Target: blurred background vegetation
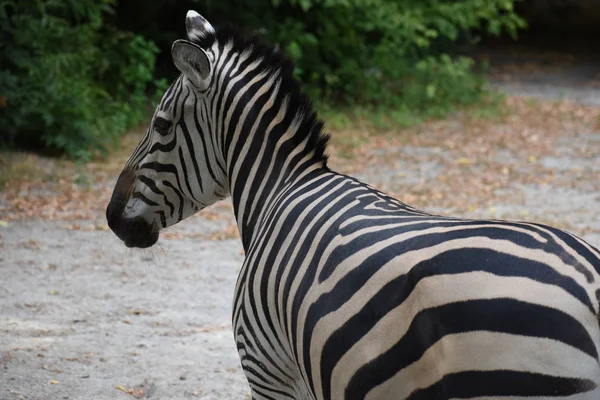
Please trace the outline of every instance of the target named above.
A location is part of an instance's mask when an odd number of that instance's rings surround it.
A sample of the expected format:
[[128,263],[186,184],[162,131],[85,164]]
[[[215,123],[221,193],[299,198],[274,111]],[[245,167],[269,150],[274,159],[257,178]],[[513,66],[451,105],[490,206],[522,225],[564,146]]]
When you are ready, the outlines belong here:
[[517,0],[220,0],[0,0],[0,146],[30,149],[84,159],[107,152],[125,131],[143,122],[168,82],[176,76],[169,54],[171,43],[185,34],[184,17],[187,9],[196,9],[214,24],[231,21],[277,45],[296,62],[296,73],[306,91],[319,106],[331,110],[361,109],[384,113],[398,123],[405,124],[431,117],[442,117],[458,107],[476,104],[487,96],[485,80],[466,50],[482,36],[515,35],[526,23],[515,10]]

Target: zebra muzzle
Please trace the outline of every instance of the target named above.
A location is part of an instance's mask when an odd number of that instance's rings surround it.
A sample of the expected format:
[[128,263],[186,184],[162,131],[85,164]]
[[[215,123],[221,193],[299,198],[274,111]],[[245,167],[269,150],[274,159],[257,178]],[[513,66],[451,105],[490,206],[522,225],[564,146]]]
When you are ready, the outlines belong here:
[[135,179],[135,175],[133,171],[126,169],[121,174],[118,179],[109,203],[106,210],[106,216],[109,228],[122,240],[127,247],[147,248],[155,244],[159,236],[159,230],[155,223],[150,223],[143,218],[139,216],[131,218],[127,218],[124,213],[128,200],[130,189],[133,185]]

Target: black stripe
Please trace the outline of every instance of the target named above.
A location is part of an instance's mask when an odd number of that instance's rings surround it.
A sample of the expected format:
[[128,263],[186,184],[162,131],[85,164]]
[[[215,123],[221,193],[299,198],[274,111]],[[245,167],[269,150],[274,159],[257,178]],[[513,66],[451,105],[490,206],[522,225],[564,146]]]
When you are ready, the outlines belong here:
[[[237,329],[235,335],[237,342],[236,341],[238,352],[244,351],[246,355],[251,352],[256,353],[256,349],[250,340],[244,329],[246,321],[244,318],[244,323]],[[237,336],[241,336],[243,339],[241,342]],[[241,309],[239,313],[244,313]]]
[[[494,371],[470,371],[445,375],[442,379],[430,387],[413,392],[406,400],[425,400],[458,398],[462,399],[486,396],[509,396],[564,397],[589,392],[597,387],[592,381],[585,379],[552,376],[534,373],[500,370]],[[347,389],[346,393],[347,399],[360,399]]]
[[[295,200],[301,194],[297,194],[292,197],[288,196],[276,202],[275,211],[271,214],[266,216],[263,222],[259,235],[262,239],[253,243],[251,247],[245,248],[248,254],[263,254],[266,258],[263,266],[267,269],[261,273],[262,278],[261,285],[262,298],[266,301],[266,287],[269,275],[273,273],[274,260],[277,255],[277,250],[285,239],[285,235],[276,235],[274,245],[270,248],[266,247],[274,231],[273,226],[277,221],[277,217],[281,212],[289,207],[289,203]],[[242,282],[248,282],[249,276],[256,273],[254,269],[243,268],[240,272],[236,285],[241,290],[235,291],[233,304],[239,309],[234,311],[233,321],[239,321],[245,313],[240,306],[244,302],[240,299],[245,295],[243,288],[247,286],[239,283]],[[311,191],[316,187],[331,179],[331,176],[324,176],[313,180],[305,189],[305,192]],[[275,298],[278,299],[280,295],[279,290],[282,289],[281,284],[281,279],[284,269],[279,267],[277,270]],[[266,319],[267,325],[271,332],[276,332],[275,327],[275,323],[284,325],[282,321],[273,321],[268,315]],[[292,224],[295,216],[290,216],[290,219],[286,221],[284,225]],[[279,315],[279,306],[277,301],[275,304],[275,315]],[[287,339],[275,336],[281,346],[283,346],[281,341]],[[299,210],[305,207],[304,203],[300,203]],[[306,205],[310,204],[311,200],[307,198]],[[265,304],[261,304],[262,307],[270,307]],[[287,259],[288,255],[283,258]]]
[[170,164],[165,164],[154,161],[146,163],[145,163],[140,166],[140,170],[143,169],[149,169],[158,172],[165,172],[174,174],[177,178],[178,171],[174,165]]
[[[271,372],[275,366],[273,363],[266,365],[262,362],[262,358],[264,357],[266,352],[262,351],[259,354],[260,360],[247,352],[241,359],[242,364],[246,361],[251,362],[261,368],[260,373],[256,372],[257,374],[261,376],[263,380],[267,381],[271,384],[275,384],[275,385],[280,387],[284,387],[288,386],[287,382],[286,382]],[[291,379],[286,373],[286,377],[288,380]]]
[[158,210],[157,212],[161,221],[162,227],[165,228],[167,227],[167,223],[165,214],[163,210]]
[[[181,130],[187,146],[187,153],[190,155],[189,160],[192,164],[195,172],[195,177],[199,185],[200,191],[203,191],[202,177],[200,174],[199,168],[196,157],[195,152],[194,144],[187,126],[183,118],[181,118],[178,125],[181,127]],[[180,162],[184,165],[182,149],[180,146],[179,150]],[[185,173],[187,183],[187,170]],[[194,193],[190,189],[190,194]],[[189,189],[189,183],[188,186]]]
[[[339,359],[387,313],[401,304],[410,294],[420,280],[438,275],[463,273],[477,271],[482,271],[501,276],[518,276],[536,280],[548,284],[557,285],[588,300],[586,292],[571,279],[563,277],[543,264],[529,260],[520,259],[513,256],[494,252],[490,250],[466,248],[453,250],[442,253],[429,260],[423,261],[412,267],[409,273],[398,277],[387,284],[372,298],[341,328],[330,337],[323,350],[322,374],[327,377]],[[319,320],[340,307],[362,286],[364,281],[376,271],[388,260],[387,255],[384,259],[372,257],[341,279],[331,292],[323,295],[310,307],[306,317],[305,332],[305,357],[309,357],[310,341],[314,327]],[[568,343],[597,358],[597,351],[591,338],[575,319],[568,317],[565,322],[569,321],[569,325],[549,326],[547,334],[561,341],[563,335],[576,337],[579,339],[563,339]],[[379,252],[380,257],[387,253],[387,248]],[[507,333],[510,329],[510,325],[506,325]],[[537,321],[534,314],[531,321]],[[563,331],[568,327],[569,333]]]
[[[209,174],[213,180],[213,181],[218,182],[216,176],[211,167],[209,158],[207,142],[204,136],[206,134],[203,130],[199,119],[197,118],[202,111],[202,109],[198,110],[198,100],[196,96],[194,99],[194,120],[195,128],[202,143],[202,148],[206,166]],[[209,120],[205,114],[203,120],[206,121]],[[192,158],[196,158],[195,156]]]
[[[586,290],[581,287],[575,280],[558,272],[552,267],[540,262],[521,258],[505,253],[489,249],[468,248],[444,253],[433,258],[431,262],[441,268],[450,268],[458,272],[465,272],[478,270],[490,272],[502,276],[521,276],[544,283],[558,286],[567,291],[588,307],[592,313],[595,310]],[[354,282],[360,276],[366,277],[374,274],[377,270],[395,257],[408,251],[424,249],[443,243],[451,239],[485,237],[492,239],[506,239],[510,234],[513,242],[527,248],[534,248],[534,242],[528,240],[527,236],[517,233],[512,236],[511,232],[493,227],[447,232],[424,234],[399,242],[394,243],[367,258],[362,264],[349,273],[347,279]],[[338,246],[331,254],[320,274],[319,281],[324,281],[342,261],[353,255],[357,250],[370,246],[385,238],[397,236],[409,229],[416,229],[410,226],[364,234],[345,245]],[[347,290],[343,289],[347,297],[353,294]],[[344,297],[339,297],[333,297],[341,302]],[[445,273],[454,273],[446,269]]]
[[176,143],[175,137],[174,135],[174,139],[165,144],[159,142],[155,142],[148,152],[148,154],[152,154],[158,151],[165,153],[171,152],[175,147]]
[[179,189],[178,189],[169,182],[165,180],[162,182],[164,186],[169,187],[175,193],[179,200],[179,208],[178,213],[179,211],[178,219],[180,222],[183,218],[184,197]]
[[[268,363],[270,363],[271,368],[276,368],[282,375],[286,376],[290,380],[294,380],[285,371],[280,368],[266,351],[262,350],[262,345],[267,345],[265,347],[273,348],[273,346],[269,339],[269,334],[265,332],[264,327],[260,324],[253,324],[248,319],[247,313],[242,313],[242,322],[245,328],[244,333],[244,337],[246,332],[252,337],[254,338],[258,346],[261,347],[260,353]],[[267,341],[266,344],[261,343],[257,338],[257,336],[254,331],[256,329],[260,330],[260,331]],[[257,315],[254,309],[252,315]],[[251,343],[247,341],[246,338],[247,343]]]
[[[418,232],[437,227],[431,223],[437,221],[436,217],[422,216],[423,223],[406,226],[393,226],[389,228],[381,227],[374,232],[356,237],[353,242],[338,247],[332,255],[332,258],[344,259],[355,248],[363,248],[371,246],[404,233],[411,233],[416,236],[401,243],[403,250],[418,248],[424,248],[452,240],[473,238],[480,237],[511,242],[521,247],[540,250],[559,256],[564,262],[572,266],[576,263],[571,256],[564,257],[564,249],[551,239],[545,243],[539,241],[527,234],[513,230],[505,229],[502,225],[497,223],[490,226],[482,226],[474,229],[470,226],[481,224],[481,222],[470,222],[457,221],[448,225],[448,221],[440,221],[442,227],[454,226],[452,231],[433,233],[426,231],[417,236]],[[326,279],[333,270],[329,268],[323,271],[319,278],[321,282]],[[356,233],[354,229],[350,231],[347,227],[339,233],[344,234]],[[426,246],[418,245],[427,242]],[[401,254],[405,251],[401,251],[395,254]],[[402,219],[397,221],[402,224]],[[359,212],[362,215],[364,209]]]
[[167,109],[175,97],[171,95],[176,86],[180,83],[182,79],[182,75],[180,75],[179,79],[175,80],[169,87],[163,98],[165,99],[165,101],[162,106],[161,109],[163,110]]
[[[587,248],[579,241],[574,238],[573,235],[556,228],[545,226],[541,226],[545,229],[549,230],[565,242],[567,246],[568,246],[591,264],[597,273],[600,274],[600,262],[598,262],[598,257],[591,251]],[[580,267],[581,271],[585,275],[588,282],[595,282],[592,274],[583,267]]]
[[158,188],[155,182],[151,179],[143,175],[138,175],[139,180],[143,183],[154,193],[160,195],[162,195],[164,203],[169,207],[170,211],[170,215],[173,216],[174,209],[174,205],[168,200],[168,198],[165,193],[158,189]]
[[[351,393],[354,399],[364,398],[370,390],[391,378],[399,371],[421,358],[425,351],[446,335],[477,331],[499,332],[530,337],[546,338],[563,342],[576,348],[595,358],[597,354],[593,341],[584,327],[573,317],[559,310],[512,299],[503,298],[499,299],[473,300],[448,304],[441,306],[423,310],[414,317],[406,334],[391,348],[360,368],[351,379],[346,389],[346,393]],[[322,374],[324,385],[328,391],[332,368],[338,360],[330,360],[325,358],[334,354],[344,354],[335,347],[346,345],[348,341],[356,342],[359,338],[350,332],[346,325],[329,338],[325,346],[321,362],[327,368]],[[490,392],[497,395],[506,394],[520,395],[521,391],[532,387],[524,382],[517,381],[525,385],[510,387],[499,393]],[[399,298],[390,300],[387,291],[388,299],[382,294],[374,306],[398,302]],[[537,391],[533,390],[528,394],[541,396],[546,393],[544,387],[539,387]],[[339,343],[343,338],[345,343]],[[522,350],[514,349],[516,353]],[[346,340],[344,335],[350,336]]]
[[[275,389],[271,386],[266,386],[250,376],[246,375],[248,381],[254,392],[258,394],[262,397],[266,399],[273,400],[278,400],[288,398],[294,400],[296,399],[291,395],[281,391]],[[258,375],[252,367],[242,364],[243,370],[253,373]],[[273,393],[277,393],[277,397],[272,397],[266,392]]]
[[[282,175],[286,175],[288,171],[281,170],[288,156],[295,149],[289,147],[289,143],[294,140],[289,139],[282,143],[280,148],[276,152],[275,145],[288,130],[289,126],[286,121],[282,121],[270,128],[269,135],[270,139],[265,148],[264,156],[259,160],[253,160],[252,163],[244,162],[249,166],[246,168],[242,168],[240,174],[241,181],[245,181],[245,176],[244,172],[249,170],[253,164],[258,163],[257,171],[266,171],[272,163],[273,165],[273,173],[260,179],[255,179],[248,188],[249,192],[260,196],[253,199],[257,204],[264,204],[273,191],[277,191],[281,188],[276,187],[277,182]],[[257,132],[266,132],[267,128],[271,124],[283,105],[284,95],[278,92],[274,99],[272,107],[265,112],[257,127]],[[246,221],[244,232],[249,231],[254,232],[258,223],[258,218],[260,214],[260,210],[251,210],[251,205],[249,201],[246,206],[245,214],[247,223]],[[249,154],[260,151],[260,147],[250,148]],[[258,194],[259,187],[264,183],[265,187],[262,193]],[[285,185],[288,180],[281,180],[279,185]],[[295,164],[289,164],[288,169],[293,167]],[[259,137],[258,144],[263,145]],[[234,188],[238,193],[241,188]],[[273,94],[271,89],[269,93],[269,97]]]
[[179,177],[177,168],[172,164],[165,164],[155,161],[142,164],[139,168],[140,170],[144,169],[148,169],[160,173],[169,173],[174,175],[177,182],[177,186],[181,188],[182,186]]
[[[171,164],[164,164],[157,162],[150,162],[144,164],[140,166],[140,169],[148,169],[161,173],[169,173],[174,175],[177,183],[177,187],[181,188],[182,186],[179,177],[178,172],[175,166]],[[176,193],[180,200],[179,220],[181,220],[183,216],[183,197],[180,193],[180,191],[173,186],[169,181],[163,180],[163,184],[168,187],[169,187]]]
[[[253,181],[249,179],[249,174],[253,166],[257,163],[267,163],[274,155],[274,149],[267,146],[262,159],[256,158],[265,141],[263,131],[257,128],[255,136],[247,139],[238,141],[234,150],[234,154],[241,154],[242,148],[247,145],[249,140],[251,140],[249,148],[242,161],[237,179],[237,183],[232,197],[237,199],[241,197],[240,192],[245,191],[251,194],[256,194],[259,186],[266,177],[254,179]],[[258,119],[260,110],[270,97],[272,90],[270,90],[258,97],[255,102],[251,105],[251,109],[247,115],[242,128],[242,132],[249,132]],[[252,211],[253,196],[248,196],[244,211],[244,221],[242,221],[243,242],[248,244],[253,236],[253,219],[250,218]],[[283,173],[284,171],[275,169],[276,173],[272,173],[269,177],[272,181],[277,178],[278,173]],[[238,157],[232,158],[232,165],[238,161]],[[272,186],[267,186],[272,192],[278,189]],[[239,210],[239,202],[235,207]],[[256,171],[262,171],[259,167]],[[264,115],[261,121],[264,121]],[[273,144],[275,140],[273,137]]]
[[181,77],[178,82],[178,86],[176,90],[176,93],[174,97],[172,115],[174,119],[178,117],[177,113],[178,111],[179,99],[184,90],[186,89],[184,85],[183,86],[183,81],[182,77]]
[[[253,114],[250,112],[245,120],[241,122],[240,118],[245,110],[250,107],[250,111],[257,112],[252,109],[254,104],[249,102],[254,95],[267,81],[270,77],[266,76],[250,85],[249,84],[251,80],[263,71],[259,66],[258,68],[246,73],[245,78],[239,81],[234,84],[224,106],[226,110],[230,109],[234,99],[241,91],[242,94],[233,111],[229,126],[225,127],[226,131],[224,149],[230,149],[233,140],[235,136],[236,130],[240,123],[246,125],[251,122],[249,116]],[[245,138],[239,138],[237,145],[243,144]],[[229,165],[229,169],[230,177],[233,168],[234,162]],[[249,132],[248,126],[245,126],[240,132]],[[242,64],[252,63],[253,61],[246,60]],[[240,153],[234,150],[235,155]],[[244,68],[244,65],[239,68]]]
[[180,146],[178,150],[179,162],[181,167],[184,180],[185,183],[190,197],[194,195],[193,191],[192,191],[188,173],[183,154],[182,148]]
[[155,202],[149,199],[144,195],[140,192],[137,191],[133,193],[132,198],[140,200],[150,206],[158,206],[158,203]]
[[[227,85],[225,83],[223,87],[215,90],[217,90],[214,101],[214,106],[217,107],[216,114],[216,121],[220,121],[222,125],[220,134],[216,137],[222,140],[217,143],[217,147],[226,152],[226,149],[223,145],[227,127],[224,126],[226,114],[225,110],[229,109],[225,103],[227,99],[225,98]],[[240,55],[236,52],[233,57],[234,61],[230,64],[228,69],[223,68],[218,72],[224,76],[229,76],[231,71],[235,68]],[[213,81],[220,82],[229,82],[229,79],[221,79],[217,78]],[[224,68],[227,64],[232,57],[230,56],[224,63]],[[226,154],[223,154],[225,162],[226,160]]]

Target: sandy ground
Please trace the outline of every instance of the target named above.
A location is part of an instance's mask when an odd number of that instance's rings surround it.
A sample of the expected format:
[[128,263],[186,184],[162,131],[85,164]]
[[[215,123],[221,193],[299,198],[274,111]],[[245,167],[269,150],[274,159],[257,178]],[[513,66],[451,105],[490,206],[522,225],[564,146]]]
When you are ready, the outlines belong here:
[[[197,218],[186,221],[170,231],[174,238],[161,240],[159,247],[148,251],[127,250],[110,232],[87,229],[103,220],[94,221],[75,221],[69,222],[31,221],[13,224],[1,231],[0,346],[0,399],[119,399],[136,398],[179,399],[186,398],[237,399],[246,397],[248,388],[240,368],[232,337],[230,311],[236,277],[243,258],[238,239],[199,240],[198,236],[222,229],[228,218],[213,221]],[[219,207],[229,211],[227,205]]]
[[[230,324],[230,314],[234,285],[243,257],[239,241],[232,232],[232,220],[229,202],[215,206],[207,216],[194,217],[169,230],[156,247],[149,251],[129,251],[111,233],[95,228],[106,224],[101,213],[91,219],[72,221],[25,220],[0,227],[0,399],[154,399],[241,399],[249,397],[248,385],[239,366]],[[502,218],[550,222],[579,234],[596,246],[600,246],[600,198],[596,181],[600,171],[600,157],[581,159],[575,155],[580,147],[600,147],[600,132],[565,132],[554,150],[535,162],[562,179],[560,185],[516,182],[501,189],[497,194],[502,200],[487,206],[458,212],[455,208],[426,207],[433,212],[471,217]],[[448,155],[438,147],[406,147],[380,150],[374,156],[396,161],[361,170],[357,175],[372,184],[395,193],[424,180],[433,184],[445,174],[443,159]],[[500,162],[516,170],[526,170],[532,166],[521,162],[509,150],[495,154]],[[587,91],[582,98],[572,92],[572,98],[600,99],[598,90],[591,95]],[[541,90],[535,93],[547,98],[549,93]],[[509,91],[521,90],[512,85]],[[475,167],[469,173],[478,174]]]

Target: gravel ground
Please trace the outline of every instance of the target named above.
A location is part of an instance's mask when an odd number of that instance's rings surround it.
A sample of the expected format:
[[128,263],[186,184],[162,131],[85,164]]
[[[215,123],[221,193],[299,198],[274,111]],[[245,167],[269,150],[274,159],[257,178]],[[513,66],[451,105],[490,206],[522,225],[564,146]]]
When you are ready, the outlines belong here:
[[600,89],[600,61],[589,62],[578,66],[551,72],[536,74],[516,80],[508,81],[499,81],[493,82],[497,87],[510,94],[530,96],[541,99],[552,100],[566,100],[584,104],[600,106],[600,97],[599,93]]
[[[230,310],[236,277],[243,258],[242,249],[233,229],[230,203],[216,205],[206,216],[194,217],[169,230],[157,247],[149,251],[128,251],[111,233],[98,228],[106,224],[101,213],[91,219],[73,221],[48,221],[31,219],[0,226],[0,399],[125,399],[138,398],[161,399],[247,399],[249,391],[238,362],[230,324]],[[560,185],[516,182],[495,192],[502,199],[488,207],[473,208],[461,213],[454,208],[425,207],[433,212],[474,217],[522,219],[547,222],[566,227],[600,247],[600,198],[596,181],[600,168],[600,157],[581,159],[576,154],[577,147],[600,146],[600,132],[565,132],[554,152],[538,159],[536,164],[564,179]],[[373,185],[395,192],[425,180],[433,185],[445,172],[443,160],[447,155],[437,147],[407,147],[378,150],[374,157],[393,158],[395,162],[362,170],[357,175]],[[498,161],[516,170],[531,168],[506,151],[497,153]],[[544,84],[532,90],[534,83],[527,83],[529,93],[545,98],[558,96]],[[574,170],[588,171],[572,185],[566,184]],[[584,89],[593,104],[600,104],[600,93]],[[580,88],[574,88],[570,98],[580,99]],[[508,91],[516,92],[525,86],[506,85]]]
[[196,235],[219,229],[223,222],[194,218],[173,229],[177,239],[162,240],[160,248],[146,252],[128,250],[109,232],[99,230],[89,231],[74,228],[91,226],[98,221],[53,222],[33,221],[12,224],[2,231],[0,309],[0,399],[122,399],[133,398],[180,399],[184,398],[241,399],[249,392],[239,365],[230,324],[230,311],[236,277],[243,258],[238,239],[214,240],[199,240]]

